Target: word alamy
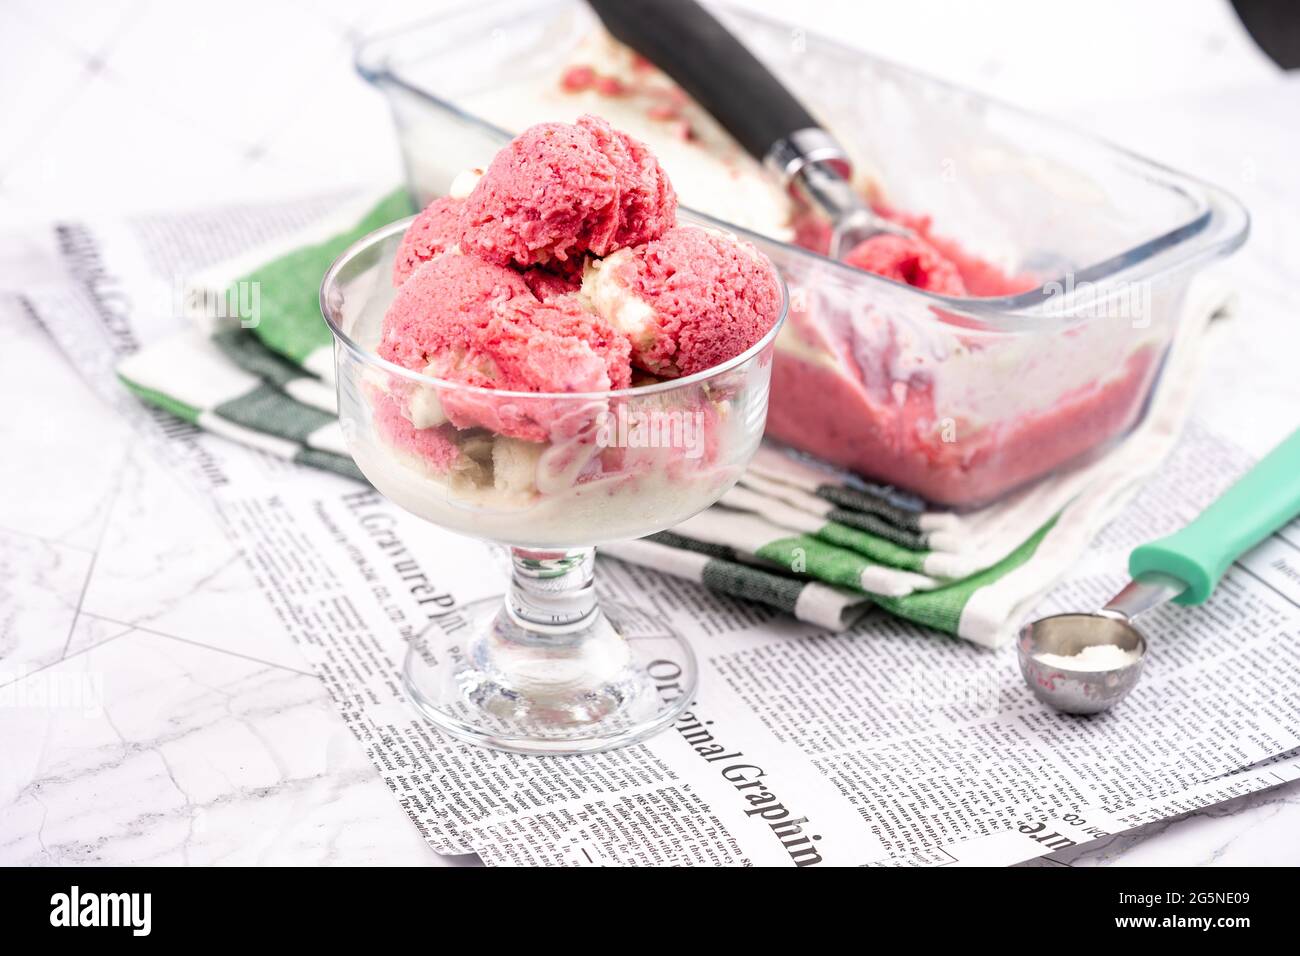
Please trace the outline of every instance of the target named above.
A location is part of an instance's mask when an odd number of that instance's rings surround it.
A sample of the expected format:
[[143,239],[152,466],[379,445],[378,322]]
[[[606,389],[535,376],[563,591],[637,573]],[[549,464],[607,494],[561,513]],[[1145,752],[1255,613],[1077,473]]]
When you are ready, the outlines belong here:
[[77,885],[73,885],[68,893],[56,893],[51,898],[50,924],[55,927],[131,927],[133,936],[149,936],[151,929],[151,893],[81,893]]
[[600,448],[682,448],[684,458],[694,460],[700,458],[705,451],[705,432],[704,411],[689,412],[678,410],[632,409],[620,404],[614,412],[604,411],[597,417],[596,443]]
[[1134,329],[1145,329],[1150,327],[1152,316],[1152,296],[1150,283],[1139,281],[1122,282],[1110,287],[1098,285],[1088,280],[1076,280],[1074,273],[1067,273],[1062,281],[1051,281],[1042,286],[1042,293],[1048,301],[1047,314],[1052,315],[1070,315],[1093,319],[1128,319]]
[[202,316],[210,319],[225,320],[238,320],[241,327],[248,329],[257,328],[261,320],[261,282],[254,280],[240,280],[222,291],[191,284],[183,278],[176,278],[172,292],[172,307],[176,316]]

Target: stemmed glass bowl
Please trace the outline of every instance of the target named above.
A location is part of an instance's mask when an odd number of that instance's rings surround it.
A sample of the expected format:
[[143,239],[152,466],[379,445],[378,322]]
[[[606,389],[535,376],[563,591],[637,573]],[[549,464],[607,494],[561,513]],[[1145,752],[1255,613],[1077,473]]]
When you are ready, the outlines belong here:
[[410,643],[403,670],[404,686],[415,705],[442,730],[469,742],[522,753],[578,753],[608,749],[640,740],[668,726],[690,702],[699,674],[690,645],[658,616],[622,602],[598,601],[594,584],[595,545],[659,532],[707,508],[735,483],[761,441],[767,409],[774,340],[785,316],[787,299],[783,282],[781,315],[759,343],[719,366],[687,377],[605,392],[539,393],[487,389],[433,378],[381,359],[376,353],[384,314],[395,293],[390,271],[409,218],[379,229],[352,245],[332,264],[321,285],[321,310],[334,336],[339,415],[346,442],[359,468],[376,489],[404,509],[441,527],[501,545],[509,552],[511,572],[507,595],[457,607]]

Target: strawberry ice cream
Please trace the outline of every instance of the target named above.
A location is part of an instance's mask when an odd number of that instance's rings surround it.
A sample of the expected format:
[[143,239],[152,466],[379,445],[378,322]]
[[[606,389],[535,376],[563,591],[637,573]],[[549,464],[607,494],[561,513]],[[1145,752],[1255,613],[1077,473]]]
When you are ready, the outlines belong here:
[[[418,375],[392,371],[370,377],[364,388],[373,409],[373,442],[359,441],[354,450],[362,470],[401,502],[449,526],[484,534],[490,511],[517,542],[573,534],[580,540],[648,533],[704,508],[740,474],[735,462],[751,453],[762,431],[741,367],[708,383],[673,388],[667,377],[704,372],[745,352],[770,333],[781,317],[784,296],[775,270],[752,246],[710,229],[677,225],[675,192],[657,162],[643,146],[591,116],[575,123],[533,126],[497,155],[484,172],[457,178],[457,196],[436,200],[409,225],[391,274],[397,289],[379,328],[378,357]],[[570,509],[580,500],[588,524],[583,531]]]
[[[937,232],[930,216],[897,210],[881,201],[872,204],[876,213],[911,230],[917,237],[917,244],[923,251],[919,254],[926,260],[925,268],[912,274],[922,282],[903,280],[917,287],[946,294],[976,297],[1008,296],[1030,291],[1039,286],[1042,278],[1031,274],[1010,272],[983,258],[973,255],[959,242]],[[956,288],[950,273],[955,270],[963,292],[944,292],[942,287]],[[874,272],[879,270],[867,263],[854,262],[850,263]],[[876,240],[868,240],[865,246]]]
[[[1012,295],[1035,289],[1040,281],[1034,275],[1009,273],[993,263],[972,254],[958,242],[936,232],[930,216],[899,211],[882,202],[873,202],[871,207],[877,215],[905,227],[913,233],[913,238],[883,233],[858,244],[843,259],[849,265],[916,288],[945,295],[968,297],[988,297]],[[806,209],[796,217],[795,244],[828,255],[832,226],[823,218]]]
[[393,273],[393,285],[400,285],[415,269],[419,264],[435,257],[452,248],[459,239],[461,214],[464,206],[463,200],[448,196],[435,199],[417,216],[404,235],[395,259]]
[[[628,340],[571,298],[558,298],[546,303],[523,297],[502,302],[488,325],[470,330],[452,349],[451,357],[436,356],[426,370],[429,374],[490,389],[523,392],[572,393],[600,392],[629,385],[631,374]],[[553,402],[548,399],[499,398],[490,391],[476,392],[452,389],[442,394],[442,404],[450,422],[458,428],[484,427],[498,434],[538,442],[584,427],[603,406],[597,402],[585,407],[566,401]]]
[[[627,387],[631,378],[628,340],[572,295],[552,297],[545,304],[537,299],[520,273],[464,255],[447,254],[420,265],[399,290],[386,315],[379,353],[382,357],[435,378],[480,388],[516,392],[592,392]],[[480,393],[448,389],[438,397],[447,419],[457,428],[486,427],[498,433],[535,441],[545,440],[553,424],[550,406],[543,401],[504,400]]]
[[472,331],[486,327],[498,313],[498,307],[516,296],[534,297],[519,272],[468,256],[453,253],[442,255],[420,265],[400,287],[385,317],[378,352],[381,357],[411,370],[422,370],[438,355],[444,365],[455,355],[465,360],[465,339]]
[[[1009,335],[982,329],[978,318],[927,303],[859,301],[828,282],[793,313],[778,348],[767,427],[771,436],[875,480],[904,487],[938,504],[964,507],[990,501],[1126,431],[1136,421],[1158,368],[1160,330],[1138,328],[1121,318],[1124,335],[1117,335],[1115,323],[1091,322],[1059,334]],[[920,241],[875,237],[855,250],[853,264],[916,287],[950,296],[1014,296],[1038,287],[1031,276],[1008,274],[933,232],[928,218],[885,212],[915,231]]]
[[856,267],[923,290],[954,296],[965,296],[966,289],[956,265],[944,257],[932,246],[921,239],[882,233],[858,244],[845,257],[845,262]]
[[660,238],[590,263],[584,276],[583,292],[596,310],[631,339],[633,360],[639,367],[664,378],[688,375],[714,366],[750,348],[773,326],[781,307],[780,285],[772,268],[751,245],[695,227],[677,227]]
[[619,188],[619,225],[613,240],[613,249],[635,245],[657,238],[675,226],[676,220],[677,197],[665,172],[644,144],[621,132],[614,130],[605,120],[592,116],[579,117],[576,125],[588,131],[600,149],[614,164]]
[[676,197],[662,169],[642,145],[617,132],[601,119],[584,115],[574,124],[542,123],[528,129],[498,153],[467,199],[461,225],[461,244],[467,252],[500,265],[526,266],[554,261],[570,262],[589,252],[599,257],[624,246],[647,241],[665,232],[675,221]]
[[928,373],[882,383],[844,354],[778,351],[773,375],[767,434],[872,479],[914,491],[934,503],[963,507],[991,500],[1127,430],[1135,422],[1158,365],[1158,351],[1153,346],[1133,352],[1119,369],[1084,380],[1046,407],[995,421],[947,416],[947,403],[936,395],[945,385]]

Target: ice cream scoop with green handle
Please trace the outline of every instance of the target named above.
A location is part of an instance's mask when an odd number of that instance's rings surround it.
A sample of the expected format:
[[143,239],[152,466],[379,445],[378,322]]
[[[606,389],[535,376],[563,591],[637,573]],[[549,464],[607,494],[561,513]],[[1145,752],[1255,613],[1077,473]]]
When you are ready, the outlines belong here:
[[[1018,647],[1021,672],[1034,694],[1049,705],[1070,713],[1092,713],[1107,709],[1127,694],[1139,679],[1147,642],[1131,622],[1137,615],[1169,600],[1185,605],[1197,605],[1207,600],[1227,568],[1246,552],[1300,514],[1300,432],[1298,428],[1183,529],[1137,548],[1130,555],[1129,567],[1132,581],[1097,612],[1057,614],[1028,623],[1020,632]],[[1078,669],[1061,666],[1061,659],[1077,658],[1088,646],[1111,645],[1120,649],[1114,668],[1085,667],[1081,657]]]
[[1162,539],[1139,546],[1130,554],[1129,571],[1136,580],[1153,573],[1162,573],[1184,583],[1185,588],[1172,600],[1188,606],[1203,603],[1211,594],[1221,576],[1236,559],[1300,514],[1300,429],[1296,430],[1186,527]]

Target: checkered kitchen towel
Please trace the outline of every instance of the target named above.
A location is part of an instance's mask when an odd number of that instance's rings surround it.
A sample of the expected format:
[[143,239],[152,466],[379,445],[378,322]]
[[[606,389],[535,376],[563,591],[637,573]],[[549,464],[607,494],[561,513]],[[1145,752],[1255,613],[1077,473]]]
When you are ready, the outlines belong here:
[[[921,500],[774,447],[764,446],[739,484],[714,507],[661,535],[604,547],[601,553],[696,581],[716,592],[772,606],[821,627],[839,631],[851,625],[873,605],[909,620],[992,647],[1009,641],[1021,615],[1060,576],[1175,442],[1187,410],[1207,319],[1226,308],[1227,294],[1207,284],[1189,296],[1188,313],[1146,420],[1120,447],[1094,463],[1056,475],[983,510],[961,514],[927,507]],[[335,415],[331,342],[316,302],[319,279],[338,252],[359,236],[410,211],[403,194],[391,194],[362,208],[354,206],[271,248],[260,249],[198,277],[208,303],[236,295],[242,283],[261,283],[260,322],[252,328],[197,318],[193,329],[132,355],[119,366],[121,380],[141,398],[222,435],[279,456],[360,478],[345,449]]]

